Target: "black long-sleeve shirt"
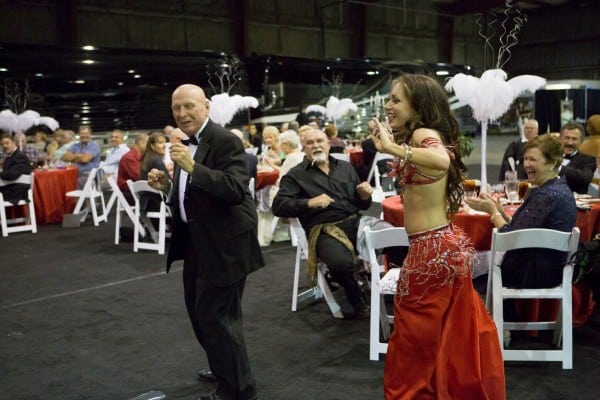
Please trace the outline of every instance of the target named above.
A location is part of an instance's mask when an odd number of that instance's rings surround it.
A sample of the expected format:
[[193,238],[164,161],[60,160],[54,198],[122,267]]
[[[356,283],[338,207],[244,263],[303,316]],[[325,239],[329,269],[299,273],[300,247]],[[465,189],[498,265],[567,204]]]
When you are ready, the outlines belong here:
[[[312,226],[323,223],[339,221],[359,211],[368,209],[371,204],[371,199],[361,200],[356,190],[356,186],[361,182],[352,165],[347,162],[329,157],[330,169],[328,176],[316,166],[312,166],[310,161],[306,158],[282,177],[278,193],[273,202],[272,209],[274,215],[281,217],[299,218],[304,229],[308,232]],[[309,199],[324,193],[335,200],[326,208],[308,208]]]

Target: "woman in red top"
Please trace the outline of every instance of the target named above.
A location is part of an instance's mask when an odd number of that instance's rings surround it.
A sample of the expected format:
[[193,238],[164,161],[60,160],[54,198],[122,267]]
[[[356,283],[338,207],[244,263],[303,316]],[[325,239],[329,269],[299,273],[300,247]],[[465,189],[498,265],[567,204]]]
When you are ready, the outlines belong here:
[[504,367],[496,329],[482,302],[472,286],[471,269],[474,250],[464,232],[451,224],[452,215],[458,210],[462,197],[461,178],[464,168],[458,148],[458,126],[449,107],[446,93],[434,79],[421,75],[405,75],[392,83],[392,89],[386,105],[387,123],[378,122],[374,140],[377,150],[397,156],[396,171],[401,185],[405,211],[404,224],[410,239],[410,247],[400,275],[394,309],[394,330],[389,342],[384,375],[385,399],[505,399]]

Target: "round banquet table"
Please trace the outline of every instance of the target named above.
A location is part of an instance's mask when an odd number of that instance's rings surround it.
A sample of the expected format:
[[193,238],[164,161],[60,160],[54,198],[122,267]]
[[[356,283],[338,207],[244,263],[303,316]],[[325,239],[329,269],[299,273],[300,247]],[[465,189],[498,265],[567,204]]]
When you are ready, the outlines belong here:
[[61,223],[64,215],[73,211],[75,204],[75,198],[66,198],[65,194],[69,191],[76,190],[77,188],[78,169],[75,167],[60,169],[51,169],[47,170],[39,169],[34,170],[34,188],[33,193],[37,223],[42,224]]
[[[453,223],[465,231],[470,238],[474,247],[478,251],[490,251],[493,225],[488,214],[460,212],[455,215]],[[594,302],[591,297],[591,290],[587,284],[581,282],[573,285],[573,326],[581,326],[586,322],[594,307]],[[600,203],[592,203],[589,210],[578,210],[576,225],[580,230],[580,241],[589,241],[595,234],[600,232]],[[552,300],[539,302],[535,300],[527,302],[528,306],[520,306],[521,312],[529,321],[541,320],[549,315],[557,316],[559,302]],[[404,226],[404,214],[401,196],[393,196],[385,199],[382,203],[383,219],[395,226]]]
[[275,184],[279,176],[279,172],[273,169],[269,170],[261,171],[257,172],[256,184],[255,185],[256,190],[260,190],[266,186]]

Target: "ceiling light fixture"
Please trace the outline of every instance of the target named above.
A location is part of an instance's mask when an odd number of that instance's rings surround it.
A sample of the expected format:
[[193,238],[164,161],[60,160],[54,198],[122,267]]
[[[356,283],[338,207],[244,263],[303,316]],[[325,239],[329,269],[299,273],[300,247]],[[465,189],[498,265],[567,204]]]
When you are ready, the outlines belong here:
[[89,59],[87,59],[83,61],[84,64],[88,64],[88,65],[96,63],[94,62],[96,61]]

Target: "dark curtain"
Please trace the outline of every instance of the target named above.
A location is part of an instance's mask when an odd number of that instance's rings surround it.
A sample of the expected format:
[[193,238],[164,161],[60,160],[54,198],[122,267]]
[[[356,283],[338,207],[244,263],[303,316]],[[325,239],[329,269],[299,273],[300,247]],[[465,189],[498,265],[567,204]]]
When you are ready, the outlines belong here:
[[540,134],[548,132],[560,132],[560,104],[561,100],[565,95],[565,90],[539,90],[535,92],[535,118],[539,124],[539,132]]

